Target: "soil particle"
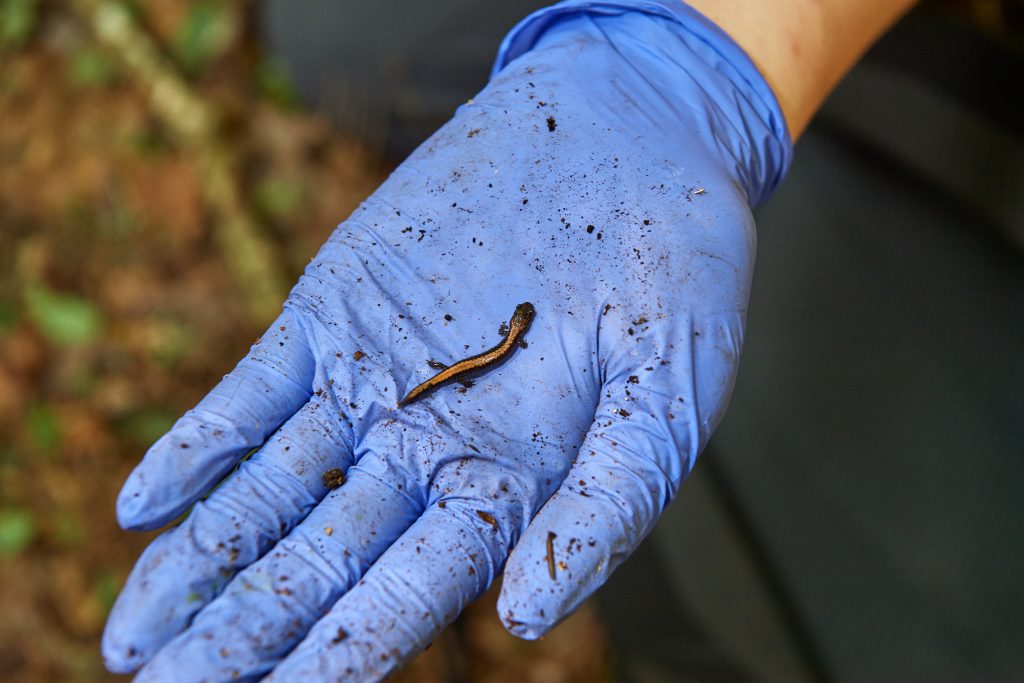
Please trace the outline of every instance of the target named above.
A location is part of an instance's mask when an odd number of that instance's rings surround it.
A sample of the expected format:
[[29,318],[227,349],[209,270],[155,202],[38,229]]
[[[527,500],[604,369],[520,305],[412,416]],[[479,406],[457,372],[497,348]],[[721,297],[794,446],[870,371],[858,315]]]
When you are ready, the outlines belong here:
[[493,527],[497,532],[498,528],[498,524],[494,516],[489,513],[485,511],[480,510],[476,510],[476,515],[481,519]]
[[338,468],[333,468],[326,471],[322,474],[323,483],[330,489],[336,489],[345,483],[345,476],[342,470]]

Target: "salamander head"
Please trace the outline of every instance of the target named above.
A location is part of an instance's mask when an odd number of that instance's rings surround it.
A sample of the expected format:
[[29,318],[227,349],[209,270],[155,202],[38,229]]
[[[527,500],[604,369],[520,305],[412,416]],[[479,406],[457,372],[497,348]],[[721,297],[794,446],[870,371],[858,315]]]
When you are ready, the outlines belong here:
[[521,328],[528,328],[532,322],[536,312],[532,303],[528,302],[524,302],[517,306],[511,319],[509,325],[511,329],[515,330]]

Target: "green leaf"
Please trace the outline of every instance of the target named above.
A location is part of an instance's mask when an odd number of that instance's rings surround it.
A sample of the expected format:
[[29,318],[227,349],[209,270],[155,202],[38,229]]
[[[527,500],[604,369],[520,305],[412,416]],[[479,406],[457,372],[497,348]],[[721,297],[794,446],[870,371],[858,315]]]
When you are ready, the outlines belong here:
[[168,412],[159,410],[148,410],[133,414],[124,420],[118,427],[118,433],[124,438],[146,448],[171,429],[175,421],[175,416]]
[[0,509],[0,556],[10,557],[18,554],[32,541],[36,533],[34,520],[30,512],[26,510],[15,508]]
[[166,319],[156,322],[153,328],[154,338],[150,357],[154,363],[164,367],[172,367],[200,345],[197,342],[198,337],[194,329],[184,322],[179,320]]
[[133,150],[144,156],[158,156],[166,154],[174,149],[173,143],[170,140],[165,132],[160,130],[154,126],[150,126],[130,137],[129,142]]
[[41,286],[32,286],[26,291],[25,301],[28,314],[38,328],[50,341],[59,345],[73,345],[86,344],[96,339],[101,332],[102,322],[97,308],[90,302],[78,296],[54,293]]
[[234,15],[224,3],[208,0],[193,3],[173,40],[173,48],[177,57],[186,70],[192,73],[199,73],[212,61],[225,53],[233,41],[237,32],[236,20]]
[[[0,468],[7,466],[14,467],[20,465],[21,461],[17,452],[13,447],[9,446],[0,446]],[[2,495],[0,495],[0,499],[2,499]]]
[[26,427],[33,443],[40,450],[44,452],[52,452],[59,446],[61,437],[57,418],[49,407],[43,404],[38,404],[31,407],[28,412],[26,422]]
[[262,95],[282,109],[291,110],[297,106],[298,98],[291,76],[284,65],[274,59],[263,59],[257,67],[255,75],[258,87]]
[[264,214],[276,218],[286,218],[292,215],[301,204],[304,192],[300,182],[291,179],[279,177],[272,177],[262,180],[255,189],[254,201],[258,210]]
[[108,568],[102,568],[94,581],[93,590],[93,594],[96,601],[100,605],[104,612],[109,612],[115,601],[120,589],[120,584],[114,572]]
[[17,326],[18,320],[18,312],[13,303],[6,300],[0,299],[0,337],[11,331]]
[[51,516],[55,539],[62,545],[68,547],[72,547],[77,545],[83,540],[83,531],[77,515],[72,511],[65,509],[61,509]]
[[0,47],[15,46],[19,45],[28,38],[35,26],[37,13],[37,0],[0,0]]
[[113,81],[117,74],[117,67],[113,60],[103,52],[92,48],[84,48],[77,51],[72,55],[68,68],[68,79],[74,85],[82,87],[96,87],[106,85]]

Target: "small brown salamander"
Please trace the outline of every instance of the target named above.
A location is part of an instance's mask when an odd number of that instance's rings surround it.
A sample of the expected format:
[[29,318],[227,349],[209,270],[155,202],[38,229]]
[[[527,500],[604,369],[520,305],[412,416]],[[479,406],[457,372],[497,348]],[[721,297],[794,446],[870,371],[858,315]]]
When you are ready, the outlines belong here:
[[508,326],[508,331],[503,340],[491,349],[460,361],[446,368],[410,391],[398,404],[399,409],[421,397],[444,384],[455,382],[464,382],[469,378],[493,368],[507,360],[518,346],[523,345],[523,338],[530,326],[535,315],[535,309],[532,303],[524,302],[516,307]]

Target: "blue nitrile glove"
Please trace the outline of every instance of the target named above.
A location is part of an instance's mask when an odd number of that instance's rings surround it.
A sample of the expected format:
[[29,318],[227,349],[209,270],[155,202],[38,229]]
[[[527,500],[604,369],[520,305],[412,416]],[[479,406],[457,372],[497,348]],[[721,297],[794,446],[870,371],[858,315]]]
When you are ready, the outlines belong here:
[[[680,486],[726,408],[738,363],[756,238],[749,206],[768,196],[784,173],[791,147],[777,104],[755,67],[729,38],[681,2],[570,2],[531,16],[507,39],[490,85],[413,155],[332,235],[289,296],[283,313],[235,370],[148,452],[121,492],[117,515],[126,529],[153,529],[175,518],[217,483],[253,448],[261,447],[180,524],[154,541],[136,565],[110,616],[103,643],[107,664],[115,672],[143,668],[138,681],[248,680],[309,681],[378,679],[419,652],[505,569],[499,616],[511,633],[532,639],[545,633],[587,598],[636,547]],[[526,347],[466,390],[453,384],[399,410],[397,400],[434,373],[428,359],[450,363],[496,344],[499,326],[525,300],[537,309]]]

